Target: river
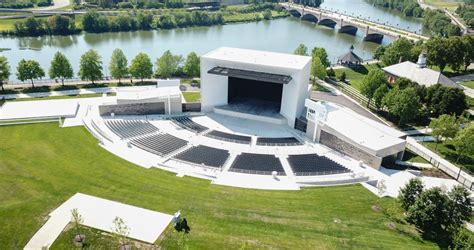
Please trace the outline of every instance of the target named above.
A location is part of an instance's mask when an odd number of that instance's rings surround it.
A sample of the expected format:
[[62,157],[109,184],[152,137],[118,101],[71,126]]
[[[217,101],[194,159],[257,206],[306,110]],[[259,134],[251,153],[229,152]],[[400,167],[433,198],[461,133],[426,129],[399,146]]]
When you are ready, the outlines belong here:
[[[11,50],[0,52],[0,55],[5,55],[8,59],[12,68],[12,72],[16,72],[16,66],[22,58],[37,60],[46,71],[55,52],[60,51],[68,57],[77,73],[80,56],[89,49],[96,49],[102,57],[104,62],[104,73],[108,74],[107,65],[110,59],[113,49],[118,48],[122,49],[130,61],[138,53],[145,52],[155,61],[164,51],[169,50],[175,54],[179,54],[184,56],[193,51],[200,55],[222,46],[235,47],[279,52],[290,53],[301,43],[305,44],[308,48],[323,47],[327,50],[330,60],[335,63],[337,56],[347,52],[352,44],[355,48],[355,52],[365,59],[372,58],[374,50],[379,45],[362,41],[362,33],[355,36],[337,33],[337,30],[319,26],[293,17],[274,20],[207,27],[197,27],[169,30],[110,33],[95,34],[87,33],[71,36],[20,37],[0,37],[0,48],[7,48]],[[382,16],[393,16],[393,12],[386,12],[361,1],[367,9],[375,10]],[[326,0],[324,6],[332,2],[350,2],[350,6],[357,0]],[[387,37],[383,39],[383,44],[388,44],[392,40]],[[9,80],[16,82],[16,77],[13,73]],[[409,22],[410,18],[405,18],[405,22]]]

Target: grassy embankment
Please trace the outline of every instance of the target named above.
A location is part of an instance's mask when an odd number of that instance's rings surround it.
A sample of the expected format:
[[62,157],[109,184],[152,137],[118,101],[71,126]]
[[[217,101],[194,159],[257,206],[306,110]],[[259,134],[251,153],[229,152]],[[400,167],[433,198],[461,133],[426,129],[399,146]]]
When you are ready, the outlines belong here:
[[[299,191],[271,191],[244,189],[213,185],[209,181],[188,177],[178,178],[175,174],[157,169],[145,169],[118,158],[100,147],[95,139],[82,127],[58,128],[57,123],[0,127],[0,201],[0,226],[0,241],[3,248],[8,249],[23,248],[27,242],[46,220],[48,213],[77,192],[88,194],[170,214],[180,210],[187,219],[191,228],[188,244],[191,249],[236,249],[245,245],[250,248],[289,248],[294,249],[313,248],[330,249],[351,248],[420,249],[437,248],[436,244],[423,240],[413,227],[403,222],[401,210],[395,199],[387,198],[380,199],[359,185],[322,188],[306,188]],[[165,248],[176,248],[180,236],[172,230],[157,244]],[[65,232],[54,245],[53,249],[64,249],[73,248],[69,233]],[[96,248],[109,244],[111,239],[104,236],[89,247]],[[87,233],[91,240],[97,230]]]

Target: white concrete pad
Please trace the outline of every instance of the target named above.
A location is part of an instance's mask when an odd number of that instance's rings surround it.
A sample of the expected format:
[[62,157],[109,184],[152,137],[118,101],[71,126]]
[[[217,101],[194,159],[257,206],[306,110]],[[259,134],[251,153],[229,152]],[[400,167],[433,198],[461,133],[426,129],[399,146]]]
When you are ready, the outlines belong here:
[[78,103],[77,99],[68,99],[66,100],[54,100],[34,101],[6,102],[0,109],[0,120],[7,119],[39,118],[60,117],[75,117],[78,107]]
[[133,206],[80,193],[77,193],[56,209],[50,213],[50,218],[46,224],[33,236],[24,249],[41,249],[46,246],[48,249],[64,228],[71,220],[71,210],[75,208],[84,219],[83,225],[108,232],[112,232],[114,226],[113,221],[115,217],[120,217],[130,229],[129,237],[143,242],[154,243],[170,223],[174,219],[172,215],[162,213]]

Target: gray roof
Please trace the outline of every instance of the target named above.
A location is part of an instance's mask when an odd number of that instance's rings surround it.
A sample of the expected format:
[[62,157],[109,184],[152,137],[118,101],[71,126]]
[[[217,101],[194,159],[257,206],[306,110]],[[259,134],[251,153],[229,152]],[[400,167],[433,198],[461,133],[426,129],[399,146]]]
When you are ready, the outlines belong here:
[[393,65],[383,68],[384,71],[392,75],[399,77],[404,77],[427,87],[434,85],[438,83],[445,86],[452,87],[460,88],[460,86],[450,79],[439,72],[425,67],[419,67],[417,64],[410,61],[406,61],[401,63]]
[[347,53],[338,57],[338,61],[346,62],[350,62],[354,63],[359,62],[359,63],[363,62],[363,59],[356,54],[355,54],[352,50]]

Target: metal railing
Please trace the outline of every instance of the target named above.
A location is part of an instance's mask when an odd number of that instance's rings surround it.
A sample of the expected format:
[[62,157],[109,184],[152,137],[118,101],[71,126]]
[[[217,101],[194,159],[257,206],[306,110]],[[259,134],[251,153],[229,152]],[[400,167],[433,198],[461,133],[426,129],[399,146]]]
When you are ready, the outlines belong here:
[[[242,173],[249,174],[267,175],[272,175],[272,172],[274,171],[268,171],[250,170],[244,169],[230,168],[229,171],[232,172]],[[277,171],[277,175],[280,176],[286,176],[286,173],[284,172]]]

